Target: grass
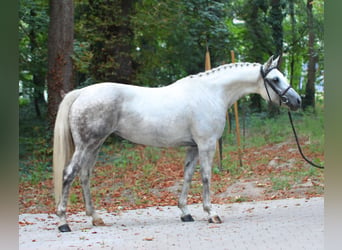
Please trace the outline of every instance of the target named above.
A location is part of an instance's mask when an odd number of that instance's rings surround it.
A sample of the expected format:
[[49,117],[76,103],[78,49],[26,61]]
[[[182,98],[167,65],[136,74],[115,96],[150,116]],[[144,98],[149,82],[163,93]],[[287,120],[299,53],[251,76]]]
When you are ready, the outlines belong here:
[[[240,128],[242,143],[241,147],[244,148],[258,147],[266,145],[270,145],[288,141],[294,141],[294,137],[288,117],[287,110],[281,108],[278,116],[268,118],[267,113],[262,113],[248,114],[245,122],[241,121],[244,118],[240,118],[240,124],[246,124],[244,128]],[[304,111],[292,112],[293,119],[296,130],[299,137],[307,139],[308,143],[304,147],[308,147],[310,151],[322,153],[324,152],[324,113],[323,106],[318,103],[315,111],[310,110],[305,112]],[[225,147],[229,150],[237,150],[236,143],[235,129],[233,126],[231,135],[225,132],[224,137],[224,141]],[[233,120],[233,124],[235,127],[235,121]]]
[[233,202],[245,202],[249,200],[249,198],[247,197],[241,196],[237,196],[239,197],[235,197],[233,200]]
[[291,185],[290,181],[288,177],[283,177],[284,176],[280,177],[272,177],[271,179],[272,185],[272,189],[275,190],[288,190],[291,186]]
[[45,136],[38,136],[31,138],[20,138],[21,150],[19,157],[20,157],[19,166],[19,176],[20,180],[25,180],[29,181],[33,184],[36,184],[41,181],[47,179],[52,171],[52,163],[51,165],[52,157],[52,149],[47,137]]

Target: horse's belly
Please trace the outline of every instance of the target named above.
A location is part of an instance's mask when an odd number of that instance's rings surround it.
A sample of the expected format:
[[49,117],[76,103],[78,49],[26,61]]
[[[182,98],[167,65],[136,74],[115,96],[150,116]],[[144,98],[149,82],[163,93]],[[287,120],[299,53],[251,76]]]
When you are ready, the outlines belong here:
[[115,131],[115,135],[116,134],[123,138],[135,143],[140,144],[151,146],[160,147],[168,147],[185,146],[189,146],[196,145],[192,138],[191,134],[184,130],[183,131],[175,129],[169,129],[163,130],[160,128],[142,128],[138,124],[134,129],[129,125],[125,126],[127,127]]

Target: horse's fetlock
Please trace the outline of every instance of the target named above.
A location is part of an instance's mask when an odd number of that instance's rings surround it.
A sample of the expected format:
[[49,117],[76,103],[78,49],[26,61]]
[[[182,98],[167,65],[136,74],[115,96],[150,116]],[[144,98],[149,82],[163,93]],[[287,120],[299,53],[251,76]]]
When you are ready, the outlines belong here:
[[209,184],[209,177],[206,177],[206,176],[202,178],[203,185],[205,185]]

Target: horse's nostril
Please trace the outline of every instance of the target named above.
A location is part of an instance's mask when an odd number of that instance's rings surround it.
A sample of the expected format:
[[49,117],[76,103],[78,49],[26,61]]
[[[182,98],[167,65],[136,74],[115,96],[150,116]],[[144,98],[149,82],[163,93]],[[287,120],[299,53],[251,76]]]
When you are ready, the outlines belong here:
[[299,98],[297,98],[297,102],[299,106],[301,103],[301,99]]

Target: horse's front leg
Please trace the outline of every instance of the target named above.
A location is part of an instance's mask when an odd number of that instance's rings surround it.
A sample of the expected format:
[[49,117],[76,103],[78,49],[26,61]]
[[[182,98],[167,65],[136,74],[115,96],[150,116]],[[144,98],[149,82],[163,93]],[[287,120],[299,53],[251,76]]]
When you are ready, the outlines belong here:
[[182,187],[182,191],[179,199],[178,206],[181,210],[182,211],[181,220],[184,222],[189,222],[194,221],[194,220],[189,211],[187,205],[187,198],[191,182],[194,172],[196,164],[198,160],[198,148],[196,147],[192,147],[188,149],[186,156],[184,170],[184,182]]
[[222,223],[222,221],[215,211],[212,208],[210,196],[211,173],[211,169],[216,148],[216,141],[212,142],[207,144],[207,145],[200,147],[199,152],[199,156],[201,167],[201,174],[203,186],[203,209],[208,213],[209,217],[208,221],[211,223]]

